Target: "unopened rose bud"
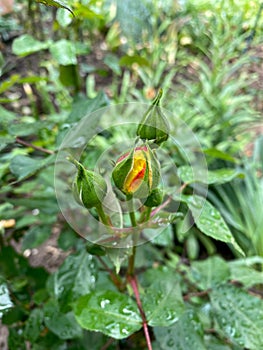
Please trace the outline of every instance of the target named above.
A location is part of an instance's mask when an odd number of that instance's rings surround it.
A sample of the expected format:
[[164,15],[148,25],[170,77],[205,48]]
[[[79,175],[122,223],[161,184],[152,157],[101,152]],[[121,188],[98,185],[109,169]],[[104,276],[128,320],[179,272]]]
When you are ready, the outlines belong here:
[[68,160],[70,161],[77,167],[78,171],[73,183],[73,194],[76,201],[80,204],[89,209],[94,207],[98,207],[102,202],[107,192],[107,185],[105,181],[101,175],[92,171],[85,169],[83,165],[74,159],[69,157]]
[[137,129],[137,136],[144,140],[153,140],[158,145],[167,140],[169,135],[169,124],[159,105],[162,95],[162,90],[160,90],[158,94],[145,114],[142,120]]
[[114,169],[112,174],[113,180],[116,186],[125,194],[134,196],[138,198],[146,198],[154,188],[156,188],[158,185],[160,177],[160,165],[156,157],[151,149],[146,145],[134,148],[132,151],[128,152],[123,155],[117,160],[116,165]]

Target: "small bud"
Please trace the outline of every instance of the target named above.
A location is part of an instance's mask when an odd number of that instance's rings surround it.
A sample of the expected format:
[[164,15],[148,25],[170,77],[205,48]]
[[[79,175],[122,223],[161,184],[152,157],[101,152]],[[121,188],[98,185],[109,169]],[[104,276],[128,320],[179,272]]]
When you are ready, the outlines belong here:
[[115,184],[124,194],[128,195],[132,195],[138,198],[146,198],[152,190],[157,187],[159,182],[160,176],[160,165],[152,150],[146,145],[134,148],[131,152],[127,152],[118,159],[115,167],[112,174],[113,180]]
[[162,90],[161,88],[158,94],[145,114],[142,120],[137,129],[137,136],[144,140],[153,140],[158,145],[167,140],[169,136],[169,124],[159,105],[162,95]]
[[107,185],[105,181],[101,175],[92,171],[85,169],[83,165],[74,159],[69,157],[68,160],[70,161],[77,167],[78,171],[73,183],[72,188],[73,186],[73,194],[76,201],[80,204],[89,209],[100,205],[104,198],[106,194],[107,190]]
[[146,200],[144,204],[145,206],[150,207],[150,208],[159,206],[162,203],[163,199],[163,191],[161,189],[157,188],[156,188],[152,190],[152,191]]

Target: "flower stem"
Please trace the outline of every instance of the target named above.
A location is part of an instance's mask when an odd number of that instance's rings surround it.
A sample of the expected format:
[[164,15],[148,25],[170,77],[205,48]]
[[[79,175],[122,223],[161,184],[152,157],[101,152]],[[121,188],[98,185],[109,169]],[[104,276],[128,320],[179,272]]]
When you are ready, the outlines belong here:
[[101,204],[100,202],[96,207],[96,209],[100,218],[102,223],[108,226],[110,225],[110,220],[109,218],[105,213]]
[[[133,276],[134,274],[135,259],[136,253],[136,246],[138,237],[138,233],[134,233],[133,242],[133,246],[132,253],[129,259],[128,265],[127,276]],[[134,209],[133,200],[132,196],[127,196],[127,201],[129,212],[130,219],[131,221],[132,227],[136,227],[137,225]]]

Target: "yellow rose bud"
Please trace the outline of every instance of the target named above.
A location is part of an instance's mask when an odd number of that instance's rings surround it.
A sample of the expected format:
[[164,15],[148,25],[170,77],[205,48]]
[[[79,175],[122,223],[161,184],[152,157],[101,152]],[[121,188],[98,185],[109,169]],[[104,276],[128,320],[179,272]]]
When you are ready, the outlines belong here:
[[152,189],[157,187],[159,182],[160,176],[160,165],[153,152],[147,145],[142,146],[134,148],[131,152],[127,152],[118,159],[115,167],[112,174],[113,180],[115,184],[124,194],[128,195],[132,195],[138,198],[147,198]]

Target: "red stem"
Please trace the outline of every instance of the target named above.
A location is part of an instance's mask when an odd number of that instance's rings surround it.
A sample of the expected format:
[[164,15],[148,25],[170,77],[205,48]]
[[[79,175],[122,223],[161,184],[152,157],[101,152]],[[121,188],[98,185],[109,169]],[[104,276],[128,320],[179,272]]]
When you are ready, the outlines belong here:
[[136,276],[128,276],[128,280],[133,290],[138,308],[140,312],[142,318],[143,324],[143,328],[147,345],[148,349],[148,350],[152,350],[151,340],[150,338],[148,326],[146,317],[144,312],[142,306],[140,298]]

